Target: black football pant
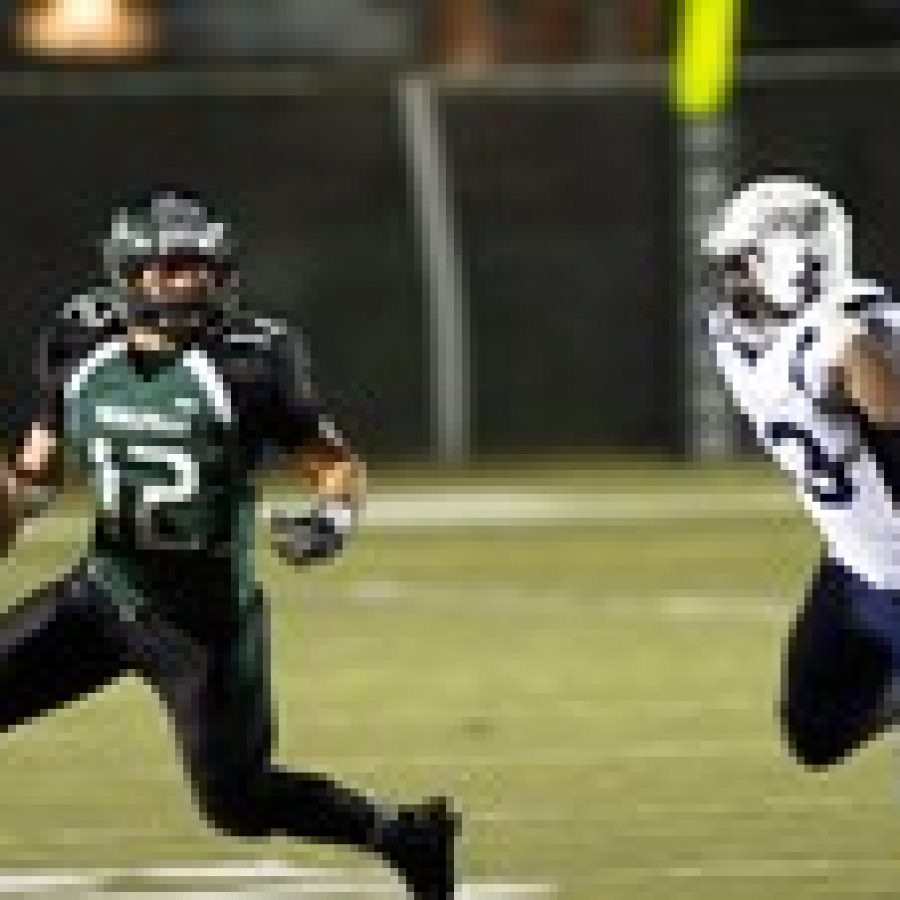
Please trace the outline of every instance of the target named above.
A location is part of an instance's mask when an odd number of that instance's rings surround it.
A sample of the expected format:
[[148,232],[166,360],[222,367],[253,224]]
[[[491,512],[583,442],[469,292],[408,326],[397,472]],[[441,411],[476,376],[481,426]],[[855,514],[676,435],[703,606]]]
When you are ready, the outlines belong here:
[[381,819],[379,809],[362,796],[323,776],[287,771],[270,761],[273,726],[268,678],[269,670],[267,609],[260,594],[251,609],[237,612],[226,602],[217,605],[214,586],[197,584],[194,597],[181,578],[161,567],[160,584],[165,595],[138,612],[117,607],[91,574],[85,560],[65,577],[38,590],[22,603],[0,616],[0,729],[10,729],[109,684],[128,671],[142,675],[163,701],[176,731],[197,802],[211,824],[226,833],[243,837],[260,837],[277,833],[368,848]]
[[800,762],[815,769],[837,763],[889,726],[891,717],[890,696],[900,677],[900,594],[874,589],[837,563],[826,559],[821,565],[809,589],[786,646],[781,704],[781,717],[788,746]]

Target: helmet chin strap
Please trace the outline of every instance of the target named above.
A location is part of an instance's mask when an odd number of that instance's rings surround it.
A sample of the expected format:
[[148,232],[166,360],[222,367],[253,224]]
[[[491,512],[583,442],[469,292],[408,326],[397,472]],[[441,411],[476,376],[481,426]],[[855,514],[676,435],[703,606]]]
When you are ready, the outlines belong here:
[[215,312],[214,306],[208,296],[187,298],[166,296],[149,297],[145,295],[132,296],[128,304],[128,325],[132,328],[159,332],[171,340],[179,341],[191,338],[204,330],[213,319]]

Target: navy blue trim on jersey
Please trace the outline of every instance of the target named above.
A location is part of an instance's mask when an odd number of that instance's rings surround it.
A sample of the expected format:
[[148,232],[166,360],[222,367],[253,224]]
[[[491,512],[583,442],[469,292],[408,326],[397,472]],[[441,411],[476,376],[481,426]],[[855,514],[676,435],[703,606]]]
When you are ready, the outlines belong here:
[[872,337],[880,341],[888,341],[892,339],[896,336],[896,330],[887,324],[882,317],[875,316],[867,319],[866,324]]
[[857,314],[869,311],[874,307],[880,307],[886,304],[890,305],[894,303],[893,293],[882,284],[873,283],[870,290],[861,290],[853,295],[853,299],[846,301],[843,305],[843,311]]
[[818,339],[820,334],[819,328],[813,326],[808,326],[798,335],[794,353],[789,362],[789,381],[801,391],[808,394],[812,393],[811,389],[805,378],[804,363],[806,355]]
[[[867,313],[864,320],[869,334],[876,340],[885,344],[890,344],[896,342],[900,336],[897,322],[892,323],[886,318],[888,311],[883,303],[877,306],[871,305],[875,307],[870,311],[868,307],[862,312]],[[895,305],[894,312],[898,311]]]
[[760,349],[747,343],[736,340],[732,342],[734,347],[742,359],[752,365],[757,363],[762,354]]
[[740,333],[735,326],[733,310],[722,303],[711,309],[708,315],[704,316],[702,322],[702,329],[705,336],[713,342],[726,342],[736,351],[743,361],[751,365],[755,365],[768,348],[768,342],[762,342],[755,344],[741,337]]
[[846,459],[833,457],[820,445],[815,436],[796,423],[788,421],[775,421],[769,423],[766,430],[766,438],[774,448],[787,443],[794,443],[802,449],[805,462],[804,490],[820,504],[824,506],[846,506],[854,501],[856,489],[849,474]]

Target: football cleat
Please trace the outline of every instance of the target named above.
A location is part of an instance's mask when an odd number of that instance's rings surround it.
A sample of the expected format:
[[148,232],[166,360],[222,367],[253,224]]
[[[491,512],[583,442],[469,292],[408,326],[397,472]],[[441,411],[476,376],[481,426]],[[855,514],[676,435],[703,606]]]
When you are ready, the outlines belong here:
[[395,818],[387,826],[380,850],[384,858],[404,880],[410,895],[415,900],[453,900],[455,884],[454,859],[454,846],[460,823],[460,816],[453,812],[446,797],[429,798],[420,804],[400,807]]

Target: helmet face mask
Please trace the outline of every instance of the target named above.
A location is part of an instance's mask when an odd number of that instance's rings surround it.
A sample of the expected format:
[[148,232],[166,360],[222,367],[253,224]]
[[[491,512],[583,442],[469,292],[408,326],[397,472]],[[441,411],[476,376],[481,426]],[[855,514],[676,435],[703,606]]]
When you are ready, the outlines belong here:
[[127,274],[127,304],[129,324],[134,327],[160,331],[171,337],[188,336],[202,329],[216,311],[215,297],[220,275],[202,257],[177,256],[151,260],[140,266],[132,267]]
[[821,288],[820,279],[821,263],[809,243],[784,229],[767,236],[747,257],[749,276],[757,286],[765,307],[777,318],[788,318],[819,299]]
[[747,254],[736,254],[721,258],[712,257],[707,259],[707,269],[704,287],[708,295],[715,301],[725,298],[740,316],[757,316],[762,300],[759,287],[750,269]]

